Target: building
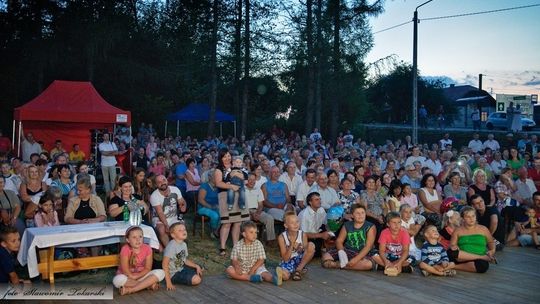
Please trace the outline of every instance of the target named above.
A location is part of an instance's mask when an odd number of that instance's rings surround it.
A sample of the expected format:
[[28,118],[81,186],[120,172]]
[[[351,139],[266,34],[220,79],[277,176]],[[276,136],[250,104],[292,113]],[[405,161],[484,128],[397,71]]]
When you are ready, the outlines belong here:
[[454,118],[454,127],[463,127],[472,128],[472,123],[471,114],[477,106],[480,106],[481,112],[481,118],[483,122],[485,122],[489,114],[496,111],[496,100],[487,92],[470,85],[461,85],[457,86],[452,84],[448,87],[442,89],[444,96],[456,106],[457,112]]

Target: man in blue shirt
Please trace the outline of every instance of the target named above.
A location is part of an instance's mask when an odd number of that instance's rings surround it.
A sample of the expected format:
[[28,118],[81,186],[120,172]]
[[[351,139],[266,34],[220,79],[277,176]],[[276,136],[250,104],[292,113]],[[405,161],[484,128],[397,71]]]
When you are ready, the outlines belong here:
[[180,163],[176,166],[176,170],[175,175],[176,175],[175,184],[181,191],[182,193],[186,193],[186,185],[185,174],[187,170],[186,161],[187,159],[191,157],[191,153],[186,151],[182,153],[182,157],[180,159]]

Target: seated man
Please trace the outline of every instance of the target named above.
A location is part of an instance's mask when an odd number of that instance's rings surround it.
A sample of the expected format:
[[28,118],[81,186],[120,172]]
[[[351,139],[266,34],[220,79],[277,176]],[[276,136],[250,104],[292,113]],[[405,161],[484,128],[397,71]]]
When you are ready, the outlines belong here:
[[187,205],[180,191],[177,187],[168,185],[168,182],[164,175],[160,175],[156,177],[157,189],[150,195],[150,202],[155,212],[155,216],[152,221],[161,242],[164,247],[169,243],[169,227],[175,223],[182,220],[178,215],[178,210],[182,213],[186,212]]
[[296,201],[298,209],[302,209],[306,208],[307,204],[306,202],[306,198],[311,188],[315,185],[316,185],[315,181],[316,177],[316,172],[314,169],[310,168],[305,171],[305,181],[304,181],[298,186],[297,190]]
[[281,221],[283,220],[284,212],[290,210],[294,210],[294,208],[290,202],[290,196],[287,187],[285,183],[279,181],[280,174],[280,170],[277,166],[273,166],[270,170],[270,179],[266,183],[262,185],[261,189],[265,198],[263,203],[267,213],[271,215],[275,220]]
[[256,222],[260,222],[264,224],[265,228],[266,238],[267,244],[271,245],[275,245],[276,239],[274,227],[274,218],[263,210],[264,196],[261,189],[255,187],[256,181],[256,176],[253,172],[248,175],[247,183],[245,186],[245,193],[246,205],[249,210],[251,219]]
[[325,210],[321,206],[321,198],[318,192],[313,192],[307,195],[306,200],[309,206],[307,207],[299,213],[300,228],[307,236],[309,240],[315,244],[315,257],[321,257],[321,250],[324,245],[324,241],[325,241],[333,237],[333,235],[327,231],[326,227],[327,223],[326,214]]
[[75,144],[73,145],[73,149],[69,154],[69,161],[72,162],[80,162],[85,160],[86,158],[86,156],[84,152],[80,150],[80,148],[79,144]]
[[332,188],[328,186],[328,178],[326,174],[322,173],[317,176],[317,183],[310,188],[310,192],[318,192],[321,198],[321,205],[326,211],[333,206],[340,203],[339,198],[336,191]]

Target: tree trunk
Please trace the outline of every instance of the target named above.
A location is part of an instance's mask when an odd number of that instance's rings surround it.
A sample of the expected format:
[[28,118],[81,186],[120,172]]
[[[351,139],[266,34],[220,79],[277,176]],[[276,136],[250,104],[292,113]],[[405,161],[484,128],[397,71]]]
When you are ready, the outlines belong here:
[[308,77],[307,100],[305,112],[306,116],[305,125],[305,134],[310,134],[313,127],[314,105],[314,72],[313,49],[313,0],[307,0],[306,4],[307,12],[306,28],[307,44],[307,55],[308,59],[307,61]]
[[219,0],[214,0],[213,5],[212,37],[211,47],[210,78],[210,94],[209,99],[210,109],[208,125],[207,135],[210,136],[214,135],[215,115],[216,110],[217,88],[217,42],[218,18]]
[[250,73],[249,75],[250,65],[250,0],[245,0],[245,36],[244,41],[245,45],[244,64],[244,72],[243,93],[242,108],[241,131],[241,135],[246,137],[247,131],[247,113],[249,94],[249,81]]
[[334,99],[331,108],[331,121],[329,139],[333,142],[337,136],[338,127],[339,121],[339,110],[341,102],[341,98],[340,81],[339,81],[341,69],[340,64],[340,0],[333,0],[333,10],[334,8],[333,17],[333,23],[334,27],[333,36],[333,53],[332,57],[333,67],[333,87],[334,93],[332,94]]
[[315,84],[315,127],[321,130],[321,120],[322,98],[321,78],[322,62],[322,22],[322,0],[318,0],[316,13],[317,23],[317,40],[316,47]]
[[[237,120],[240,116],[241,90],[241,84],[240,80],[242,71],[241,48],[242,36],[241,38],[242,18],[242,7],[243,3],[242,0],[237,0],[236,12],[235,35],[235,57],[234,62],[235,66],[234,85],[234,108],[235,116]],[[235,127],[238,128],[238,125]]]

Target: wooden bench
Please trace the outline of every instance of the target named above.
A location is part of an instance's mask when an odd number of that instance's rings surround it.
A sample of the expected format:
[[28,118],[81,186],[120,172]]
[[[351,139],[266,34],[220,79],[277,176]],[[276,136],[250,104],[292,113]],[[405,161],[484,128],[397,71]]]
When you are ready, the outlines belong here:
[[101,268],[117,267],[119,264],[119,254],[100,256],[79,258],[60,260],[54,260],[55,246],[39,250],[39,256],[40,260],[38,266],[38,268],[43,280],[49,280],[50,284],[54,283],[54,273],[96,269]]

